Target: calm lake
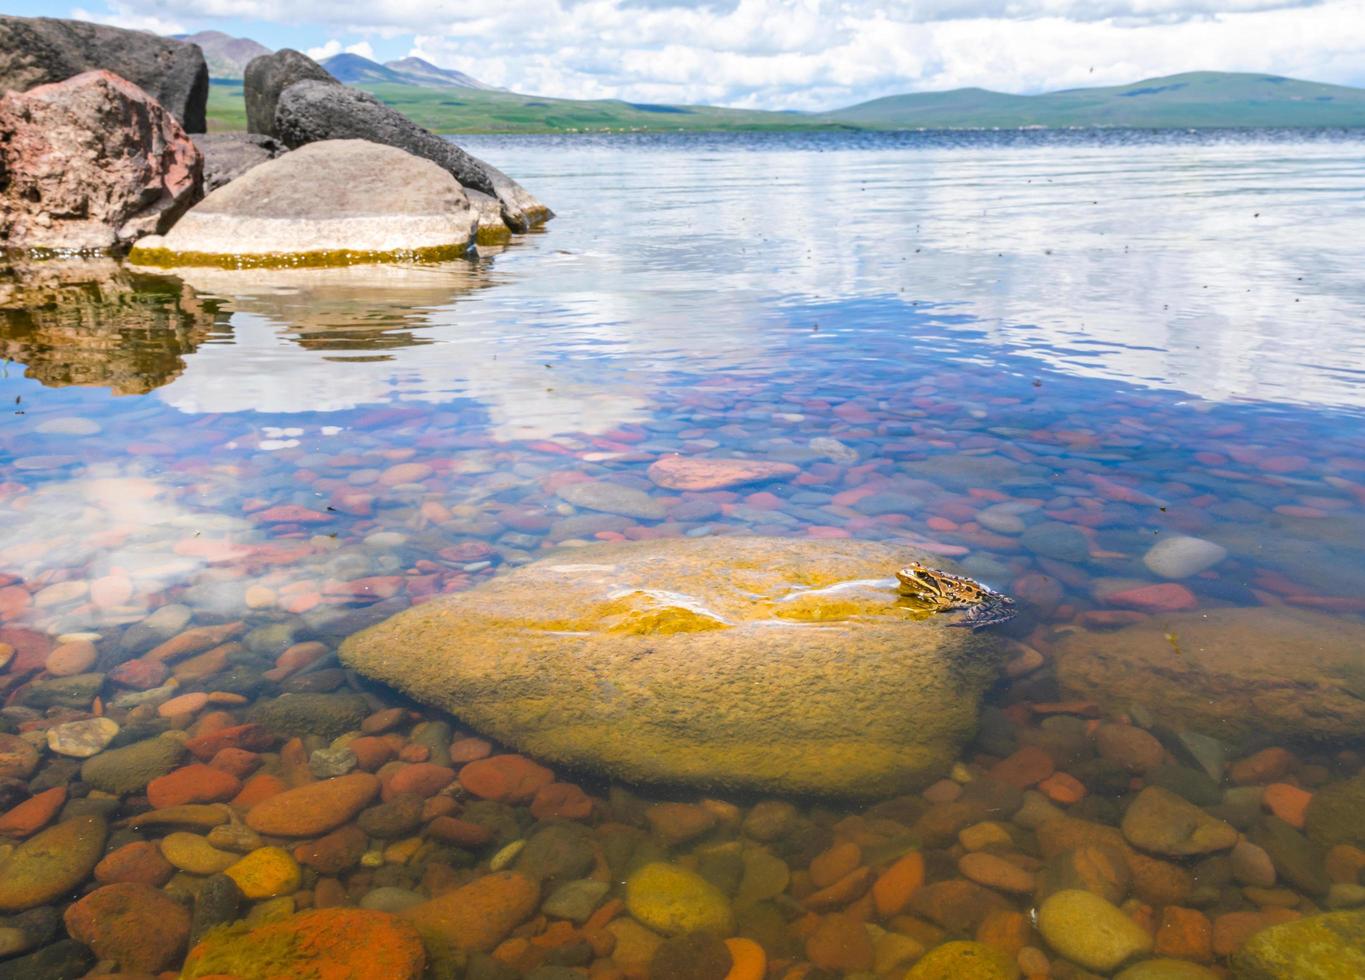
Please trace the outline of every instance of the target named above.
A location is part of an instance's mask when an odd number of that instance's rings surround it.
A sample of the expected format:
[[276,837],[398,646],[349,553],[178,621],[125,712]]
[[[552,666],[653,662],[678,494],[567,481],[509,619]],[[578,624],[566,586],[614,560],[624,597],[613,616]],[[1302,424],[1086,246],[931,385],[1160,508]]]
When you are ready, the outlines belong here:
[[[1086,873],[1056,867],[1083,841],[1115,830],[1137,791],[1154,785],[1238,833],[1206,850],[1128,827],[1171,878],[1123,881],[1108,898],[1159,934],[1168,906],[1202,917],[1215,945],[1156,945],[1163,956],[1219,964],[1284,912],[1365,906],[1365,833],[1339,813],[1365,804],[1365,367],[1365,135],[1347,133],[1104,133],[467,137],[459,143],[512,175],[559,215],[543,229],[467,263],[323,270],[138,272],[105,260],[49,261],[0,270],[0,694],[0,732],[30,736],[101,712],[120,726],[108,750],[185,730],[192,738],[243,722],[284,693],[354,698],[332,655],[342,638],[439,593],[461,593],[561,547],[655,538],[748,535],[879,541],[946,564],[1015,599],[1018,616],[997,629],[1010,660],[950,778],[887,802],[783,798],[782,827],[748,833],[754,795],[616,784],[555,767],[594,799],[593,837],[652,829],[651,854],[701,872],[739,916],[720,932],[755,939],[777,977],[797,968],[900,978],[925,949],[983,933],[1027,973],[1104,977],[1152,950],[1139,943],[1108,965],[1039,937],[1026,917],[1038,897]],[[486,874],[501,846],[534,834],[547,811],[487,793],[504,811],[463,821],[494,829],[440,841],[413,825],[363,846],[369,864],[306,867],[298,907],[364,901],[394,909]],[[516,970],[589,967],[596,978],[646,976],[652,940],[618,928],[615,949],[582,936],[497,951]],[[647,471],[669,454],[791,464],[782,479],[696,491],[662,488]],[[374,726],[409,763],[452,766],[490,751],[468,727],[430,710],[426,742],[410,733],[420,714]],[[148,808],[143,786],[81,776],[79,755],[50,750],[40,769],[84,811],[115,818]],[[293,786],[313,753],[358,724],[314,728],[278,725],[300,743],[244,745]],[[891,909],[867,885],[914,853],[923,887]],[[639,862],[598,841],[598,879],[615,882]],[[171,892],[190,902],[203,879],[175,858]],[[424,820],[477,806],[452,788]],[[646,816],[632,793],[690,807]],[[1046,834],[1062,809],[1085,831]],[[782,868],[755,867],[755,840]],[[371,701],[427,710],[370,689]],[[40,786],[0,797],[0,813]]]

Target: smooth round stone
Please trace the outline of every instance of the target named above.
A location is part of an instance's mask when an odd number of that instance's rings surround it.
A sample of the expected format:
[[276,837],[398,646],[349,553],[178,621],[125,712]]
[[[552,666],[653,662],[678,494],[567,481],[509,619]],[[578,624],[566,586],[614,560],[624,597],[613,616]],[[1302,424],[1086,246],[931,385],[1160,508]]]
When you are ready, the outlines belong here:
[[92,949],[103,960],[117,961],[122,971],[153,973],[171,968],[182,956],[190,933],[191,913],[163,891],[143,883],[121,882],[100,887],[66,909],[64,920],[69,934]]
[[1089,559],[1090,547],[1088,539],[1074,526],[1059,522],[1050,521],[1028,527],[1020,536],[1021,543],[1026,550],[1055,560],[1076,563],[1084,562]]
[[326,779],[347,774],[357,768],[358,760],[354,752],[345,747],[317,749],[311,754],[309,760],[310,771],[319,779]]
[[1108,973],[1131,957],[1151,951],[1153,943],[1152,937],[1117,907],[1099,896],[1087,891],[1072,889],[1057,892],[1047,898],[1038,909],[1038,928],[1053,949],[1087,969]]
[[40,832],[19,845],[8,857],[0,861],[0,912],[15,912],[52,902],[68,894],[84,881],[101,857],[107,835],[107,826],[103,818],[91,815],[72,818]]
[[905,980],[1016,980],[1020,972],[1013,959],[1001,950],[985,943],[970,941],[954,941],[933,948],[920,958],[905,976]]
[[309,837],[322,835],[349,821],[378,794],[380,787],[379,779],[370,773],[354,772],[349,774],[284,791],[255,805],[246,815],[247,826],[262,834],[287,837]]
[[100,424],[92,419],[77,417],[63,417],[44,421],[35,428],[37,432],[49,435],[63,435],[84,436],[95,435],[102,431]]
[[392,913],[399,913],[427,901],[422,895],[407,889],[391,886],[383,886],[367,893],[358,903],[361,908]]
[[119,725],[108,717],[98,717],[54,726],[46,732],[47,744],[52,752],[74,758],[87,758],[102,752],[120,730]]
[[646,474],[657,485],[668,489],[688,491],[703,491],[725,489],[749,484],[790,478],[800,472],[796,466],[786,463],[747,459],[723,459],[677,456],[666,456],[651,464]]
[[1160,540],[1147,551],[1142,560],[1146,567],[1155,574],[1168,579],[1181,579],[1189,577],[1216,565],[1227,557],[1228,550],[1213,542],[1191,536],[1175,536]]
[[1271,926],[1254,934],[1232,959],[1234,976],[1251,980],[1266,978],[1354,978],[1365,976],[1365,909],[1312,915],[1293,921]]
[[193,874],[206,875],[222,872],[237,863],[239,856],[213,847],[204,837],[189,832],[172,832],[159,843],[163,857],[176,868]]
[[546,915],[569,920],[582,925],[605,898],[610,888],[610,883],[586,879],[567,882],[554,891],[543,903],[541,910]]
[[725,894],[698,874],[671,864],[656,862],[647,865],[635,872],[626,882],[626,905],[631,915],[646,926],[669,935],[676,935],[700,931],[728,934],[732,929],[733,919],[729,901]]
[[37,767],[40,758],[38,750],[26,740],[16,735],[0,733],[0,777],[9,778],[27,779]]
[[463,593],[427,602],[346,639],[339,653],[345,665],[428,703],[454,710],[463,721],[537,759],[588,768],[625,780],[862,796],[893,794],[928,784],[941,775],[976,728],[978,698],[1005,657],[1004,645],[990,633],[951,628],[951,615],[918,619],[898,598],[892,573],[914,556],[902,550],[864,541],[725,537],[594,546],[531,563]]
[[75,640],[62,643],[51,651],[45,661],[44,667],[50,675],[64,677],[85,673],[94,665],[97,655],[94,645],[86,640]]
[[[985,508],[976,514],[976,521],[989,530],[1002,534],[1015,535],[1022,534],[1027,525],[1020,516],[1021,510],[1018,504],[1001,503]],[[1037,509],[1029,505],[1025,505],[1023,511],[1027,511]]]
[[586,481],[566,485],[557,491],[559,497],[576,506],[581,508],[645,520],[661,520],[667,515],[667,507],[663,502],[654,498],[644,491],[605,481]]

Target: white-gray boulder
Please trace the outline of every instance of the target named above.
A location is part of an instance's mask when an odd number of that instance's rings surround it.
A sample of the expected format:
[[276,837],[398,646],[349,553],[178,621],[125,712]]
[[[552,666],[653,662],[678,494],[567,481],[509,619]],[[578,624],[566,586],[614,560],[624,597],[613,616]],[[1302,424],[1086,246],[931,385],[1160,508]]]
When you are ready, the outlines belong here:
[[395,148],[359,140],[315,142],[258,166],[207,196],[165,235],[142,239],[129,258],[144,265],[211,265],[227,267],[317,265],[455,257],[466,253],[475,237],[479,217],[457,181],[440,166]]

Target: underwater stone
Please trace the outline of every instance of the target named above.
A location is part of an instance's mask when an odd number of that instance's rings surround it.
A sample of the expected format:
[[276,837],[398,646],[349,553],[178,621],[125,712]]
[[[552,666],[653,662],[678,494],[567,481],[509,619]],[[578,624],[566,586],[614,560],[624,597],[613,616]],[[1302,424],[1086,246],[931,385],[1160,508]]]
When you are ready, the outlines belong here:
[[532,563],[469,592],[423,604],[345,641],[340,654],[346,666],[455,713],[475,727],[540,759],[588,767],[627,780],[683,782],[718,787],[873,796],[925,785],[944,771],[975,726],[979,695],[996,675],[1003,651],[991,633],[948,628],[949,616],[923,618],[897,601],[892,573],[915,555],[868,542],[737,538],[703,538],[593,547]]
[[1059,639],[1055,652],[1058,676],[1066,697],[1096,701],[1109,714],[1121,713],[1142,705],[1159,721],[1175,729],[1191,729],[1226,740],[1288,738],[1354,738],[1365,729],[1365,702],[1358,693],[1365,678],[1359,651],[1365,648],[1365,625],[1321,613],[1276,607],[1211,609],[1162,616],[1114,631],[1076,630]]

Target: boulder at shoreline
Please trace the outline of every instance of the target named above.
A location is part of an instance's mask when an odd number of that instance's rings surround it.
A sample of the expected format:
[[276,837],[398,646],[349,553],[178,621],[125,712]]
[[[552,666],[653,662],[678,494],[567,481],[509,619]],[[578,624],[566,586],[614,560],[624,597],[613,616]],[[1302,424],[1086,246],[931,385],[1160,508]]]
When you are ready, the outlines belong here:
[[694,784],[705,787],[868,797],[911,790],[940,776],[975,729],[979,696],[996,675],[1001,646],[990,633],[951,628],[949,615],[924,618],[898,600],[893,573],[915,555],[885,545],[854,541],[719,537],[597,546],[542,559],[469,591],[417,606],[348,639],[340,650],[345,665],[454,713],[471,726],[535,756],[629,781]]
[[63,81],[84,72],[105,69],[132,82],[172,113],[187,132],[198,133],[206,131],[206,107],[209,83],[207,66],[199,46],[139,31],[74,20],[0,15],[0,92],[25,91],[40,85]]
[[203,156],[203,178],[204,194],[209,193],[239,177],[255,166],[283,155],[287,149],[272,137],[249,133],[196,134],[192,139]]
[[145,235],[164,231],[201,196],[201,154],[174,116],[138,86],[104,69],[22,92],[12,91],[0,98],[0,170],[4,177],[0,198],[0,247],[23,249],[84,250],[100,251],[121,248]]
[[434,164],[394,148],[359,140],[338,140],[312,144],[255,167],[231,183],[216,190],[183,217],[168,234],[144,240],[129,256],[134,263],[163,266],[339,265],[360,262],[458,257],[466,253],[475,235],[477,216],[456,180]]
[[247,64],[243,74],[243,89],[248,133],[274,137],[278,136],[275,127],[275,113],[281,93],[292,84],[302,81],[318,81],[330,84],[341,84],[319,64],[296,50],[285,48],[273,53],[256,57]]

